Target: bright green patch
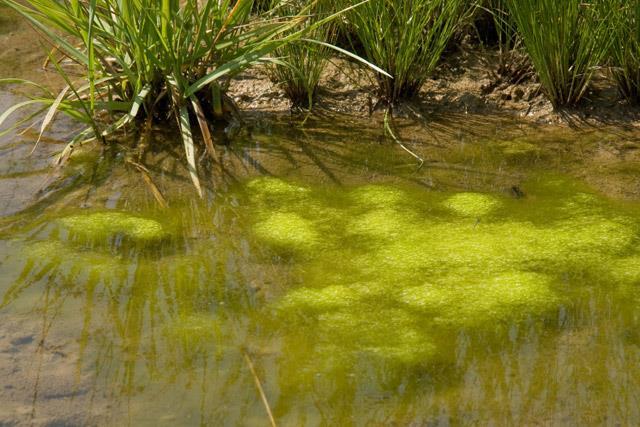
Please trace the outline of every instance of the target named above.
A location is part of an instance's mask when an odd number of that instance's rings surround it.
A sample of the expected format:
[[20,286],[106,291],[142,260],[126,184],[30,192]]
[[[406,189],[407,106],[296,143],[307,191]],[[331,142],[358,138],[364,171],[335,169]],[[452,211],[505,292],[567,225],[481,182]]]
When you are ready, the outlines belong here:
[[290,202],[292,199],[307,198],[310,193],[309,189],[304,187],[298,186],[277,178],[263,177],[254,180],[247,184],[246,188],[251,192],[253,196],[263,200],[270,198],[276,198],[281,197]]
[[357,206],[369,208],[374,207],[385,207],[394,206],[403,202],[411,202],[406,193],[398,189],[391,187],[379,185],[370,185],[358,188],[351,192],[350,197],[351,199]]
[[77,278],[76,274],[83,273],[97,275],[97,277],[108,278],[116,275],[120,272],[124,272],[124,264],[121,258],[92,251],[79,251],[61,242],[54,240],[46,240],[25,245],[23,252],[25,259],[34,265],[38,265],[45,269],[66,274],[70,278]]
[[289,213],[277,212],[268,216],[263,220],[257,223],[254,228],[254,233],[261,241],[284,251],[309,251],[318,247],[321,242],[320,236],[313,223],[294,213]]
[[553,310],[561,300],[552,289],[553,281],[550,277],[535,273],[512,272],[483,278],[476,275],[451,275],[439,284],[428,284],[407,289],[402,294],[401,301],[410,307],[434,315],[436,323],[440,323],[455,326],[473,327],[496,321],[512,321],[543,313],[548,310]]
[[[579,277],[602,274],[603,266],[616,261],[633,246],[639,230],[638,220],[613,208],[607,201],[583,191],[571,183],[554,178],[549,182],[540,182],[524,201],[508,201],[488,194],[462,193],[447,195],[430,192],[421,193],[382,186],[367,186],[345,191],[336,189],[329,198],[325,189],[299,188],[280,199],[288,213],[262,211],[261,196],[251,200],[258,216],[268,218],[255,224],[254,233],[259,243],[303,249],[314,256],[298,259],[303,286],[288,292],[277,305],[280,318],[296,317],[296,321],[285,320],[293,326],[310,328],[308,334],[316,338],[316,357],[327,357],[339,347],[345,357],[363,353],[402,363],[424,363],[440,355],[443,350],[437,338],[451,328],[483,330],[491,325],[504,325],[553,315],[566,300],[567,285],[573,293],[584,283]],[[295,203],[300,193],[317,208],[307,211]],[[468,218],[487,218],[491,221],[471,222]]]
[[640,255],[637,255],[629,257],[618,259],[610,265],[611,277],[616,283],[623,284],[628,284],[636,286],[640,289]]
[[[320,341],[325,343],[338,344],[339,348],[331,351],[340,351],[344,353],[345,349],[378,357],[384,360],[397,363],[416,364],[425,363],[430,361],[437,356],[437,347],[429,333],[429,329],[423,327],[418,323],[420,319],[405,310],[372,306],[354,307],[350,310],[330,311],[319,316],[317,333]],[[332,347],[326,346],[327,351]]]
[[119,212],[102,212],[83,215],[69,216],[58,220],[61,225],[66,228],[75,235],[87,240],[97,242],[109,240],[119,236],[122,236],[137,242],[157,241],[166,237],[166,233],[162,225],[157,221],[128,214]]
[[488,195],[476,193],[458,193],[448,198],[443,204],[447,208],[451,211],[461,216],[472,217],[481,217],[490,214],[500,206],[500,202],[494,197]]

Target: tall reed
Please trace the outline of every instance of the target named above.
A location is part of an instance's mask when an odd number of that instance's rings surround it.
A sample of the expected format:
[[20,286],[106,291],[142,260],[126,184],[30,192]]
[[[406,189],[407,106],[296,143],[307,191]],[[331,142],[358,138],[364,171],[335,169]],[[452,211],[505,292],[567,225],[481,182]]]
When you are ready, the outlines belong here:
[[585,0],[506,0],[509,11],[517,26],[518,30],[541,84],[543,90],[555,108],[573,105],[579,102],[584,95],[592,78],[597,66],[601,65],[609,49],[611,41],[609,24],[600,17],[593,1]]
[[449,41],[459,27],[464,21],[471,8],[469,0],[373,0],[354,10],[348,15],[354,32],[362,45],[367,59],[389,72],[393,78],[378,74],[380,96],[392,104],[402,99],[414,96],[439,63],[442,54]]
[[613,74],[621,94],[629,101],[635,103],[640,103],[640,0],[601,0],[599,9],[602,19],[606,19],[611,32],[612,41],[610,56]]
[[[269,68],[271,79],[282,87],[286,95],[295,107],[305,106],[311,108],[321,76],[326,67],[332,53],[332,49],[326,45],[310,43],[304,40],[289,43],[275,50],[274,55],[276,60]],[[272,0],[272,13],[277,16],[284,17],[290,16],[296,13],[306,1],[302,0]],[[310,15],[306,25],[311,25],[330,14],[334,5],[332,0],[319,0],[309,11]],[[335,26],[331,23],[314,29],[308,36],[316,40],[326,43],[333,44],[335,40],[336,32]]]
[[[229,78],[247,68],[264,61],[274,50],[308,35],[325,22],[321,21],[306,25],[314,0],[284,18],[250,17],[254,0],[32,0],[28,2],[13,0],[0,0],[21,14],[55,47],[51,54],[51,64],[67,83],[67,87],[55,97],[42,87],[42,95],[13,107],[0,116],[0,125],[9,114],[23,106],[38,104],[47,112],[41,127],[41,133],[51,124],[57,112],[63,112],[89,125],[64,150],[59,159],[66,159],[77,145],[91,139],[106,139],[115,132],[139,121],[174,121],[181,132],[190,176],[198,192],[202,194],[196,168],[196,149],[192,129],[192,120],[198,124],[207,153],[213,155],[214,149],[210,128],[215,118],[223,116],[229,100],[223,93]],[[331,20],[335,15],[324,18]],[[78,71],[82,77],[76,78]]]

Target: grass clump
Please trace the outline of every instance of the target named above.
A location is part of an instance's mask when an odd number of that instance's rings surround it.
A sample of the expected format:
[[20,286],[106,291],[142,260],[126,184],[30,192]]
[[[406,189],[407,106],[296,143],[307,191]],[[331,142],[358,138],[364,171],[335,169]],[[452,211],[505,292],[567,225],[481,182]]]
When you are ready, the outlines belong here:
[[530,64],[528,58],[522,53],[522,39],[518,34],[512,17],[509,13],[505,0],[486,0],[485,7],[491,15],[493,24],[495,28],[496,41],[498,48],[498,62],[496,70],[497,75],[502,78],[513,83],[518,83],[523,80],[529,75],[530,69]]
[[449,41],[463,22],[471,9],[469,0],[426,0],[417,2],[402,0],[372,0],[349,13],[349,18],[353,31],[361,45],[367,59],[387,71],[392,77],[378,74],[379,94],[386,102],[392,104],[404,98],[409,98],[417,94],[424,82],[433,72],[440,60],[441,56]]
[[[287,44],[275,50],[273,54],[276,60],[269,68],[270,77],[277,84],[281,86],[293,107],[306,107],[311,108],[316,95],[321,76],[331,56],[332,48],[326,45],[314,43],[303,40]],[[272,0],[272,13],[278,16],[285,17],[293,15],[308,2],[300,0]],[[311,25],[329,15],[333,8],[333,0],[318,0],[309,11],[310,16],[305,25]],[[334,25],[328,24],[315,29],[307,36],[324,43],[334,43],[336,35],[336,31]]]
[[[212,157],[215,151],[210,127],[221,120],[227,121],[234,108],[230,99],[224,94],[229,78],[246,69],[267,60],[273,51],[310,34],[323,23],[322,19],[306,25],[313,2],[302,4],[286,17],[274,19],[270,16],[251,16],[253,0],[67,0],[61,1],[33,0],[26,3],[12,0],[2,0],[1,4],[7,5],[19,12],[55,47],[50,56],[50,63],[68,84],[57,96],[41,86],[42,94],[25,103],[18,104],[0,117],[0,123],[13,111],[33,104],[41,106],[40,112],[48,111],[41,126],[42,133],[51,123],[59,111],[85,123],[88,127],[74,138],[61,155],[60,160],[66,159],[78,144],[95,139],[104,141],[118,131],[138,123],[135,129],[150,129],[153,122],[164,123],[173,121],[180,131],[190,176],[198,192],[202,194],[197,172],[193,125],[197,123],[206,150]],[[13,79],[3,81],[13,83],[20,81]]]
[[539,79],[544,92],[555,108],[575,105],[583,98],[597,66],[601,65],[609,49],[610,41],[610,29],[606,20],[600,18],[594,2],[579,0],[506,0],[510,14],[515,22],[527,52]]
[[613,68],[613,75],[618,85],[619,90],[623,97],[634,104],[640,102],[640,1],[634,0],[604,0],[599,3],[601,18],[607,20],[612,42],[610,53],[611,64]]

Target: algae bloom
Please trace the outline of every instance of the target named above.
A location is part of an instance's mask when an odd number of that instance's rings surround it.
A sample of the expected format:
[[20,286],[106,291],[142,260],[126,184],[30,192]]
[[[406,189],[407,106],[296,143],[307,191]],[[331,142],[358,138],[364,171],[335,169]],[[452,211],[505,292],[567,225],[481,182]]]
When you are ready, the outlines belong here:
[[525,318],[529,315],[538,315],[558,306],[562,299],[553,290],[553,280],[548,276],[527,272],[510,272],[491,277],[477,277],[452,276],[447,279],[446,283],[437,285],[429,284],[408,289],[404,291],[400,299],[409,307],[433,314],[436,322],[459,327],[475,327],[487,322],[504,321],[512,321]]
[[458,193],[448,198],[443,204],[449,210],[461,216],[470,217],[481,217],[490,214],[500,206],[500,202],[494,197],[488,195],[477,193]]
[[254,232],[259,239],[268,244],[286,251],[309,251],[315,249],[320,242],[320,237],[312,222],[294,213],[275,212],[256,224],[254,228]]
[[83,215],[75,215],[62,218],[58,220],[60,224],[76,236],[89,241],[96,242],[104,242],[120,236],[125,237],[136,242],[146,242],[162,240],[167,234],[162,224],[155,220],[136,216],[120,212],[100,212]]
[[[566,300],[567,280],[575,293],[582,287],[584,274],[602,274],[602,265],[619,266],[610,275],[624,281],[638,280],[635,271],[620,272],[623,263],[628,269],[634,261],[621,258],[638,236],[639,225],[636,219],[617,210],[601,198],[583,191],[570,182],[559,188],[572,190],[558,199],[556,181],[537,186],[541,191],[530,193],[535,203],[511,203],[497,196],[470,192],[450,194],[372,185],[349,190],[336,190],[330,195],[324,190],[277,185],[278,202],[287,208],[275,211],[264,211],[264,195],[254,192],[251,202],[259,218],[252,229],[259,243],[266,243],[278,251],[286,248],[314,256],[297,258],[301,286],[288,291],[276,305],[278,315],[285,319],[293,315],[298,321],[284,320],[297,328],[305,327],[316,340],[314,357],[327,358],[339,348],[343,354],[368,354],[385,360],[413,364],[425,363],[442,356],[443,348],[438,337],[452,330],[495,330],[496,326],[556,316]],[[470,224],[466,219],[487,217],[491,220]],[[301,201],[301,195],[315,207],[308,210]]]

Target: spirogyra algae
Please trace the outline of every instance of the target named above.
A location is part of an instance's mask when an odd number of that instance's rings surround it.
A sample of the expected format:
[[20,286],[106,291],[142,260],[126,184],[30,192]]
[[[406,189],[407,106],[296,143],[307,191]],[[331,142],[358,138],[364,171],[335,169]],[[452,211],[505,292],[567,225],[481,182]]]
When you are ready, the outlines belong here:
[[433,314],[435,322],[458,327],[477,327],[488,322],[505,321],[513,321],[524,318],[531,314],[536,315],[555,308],[562,299],[553,290],[553,281],[550,277],[536,273],[514,271],[486,277],[455,275],[448,276],[443,282],[436,285],[430,284],[406,289],[402,294],[400,300],[411,308]]
[[163,226],[157,221],[120,212],[100,212],[81,215],[75,215],[62,218],[57,221],[73,234],[84,240],[95,242],[107,242],[119,236],[125,237],[139,243],[157,241],[161,240],[168,236]]
[[320,236],[313,223],[294,213],[275,212],[269,215],[263,220],[254,225],[254,233],[263,242],[280,249],[284,252],[308,252],[317,248],[321,241]]
[[500,202],[496,198],[489,195],[476,193],[458,193],[448,198],[443,204],[447,208],[451,211],[461,216],[470,217],[481,217],[491,213],[500,206]]
[[[582,186],[552,176],[548,183],[542,179],[536,183],[532,197],[522,202],[487,194],[471,193],[446,194],[431,192],[415,192],[377,185],[369,185],[351,190],[336,190],[332,198],[310,187],[279,191],[279,202],[288,207],[287,214],[268,212],[257,213],[272,220],[256,222],[253,230],[258,241],[305,250],[315,256],[299,260],[304,285],[287,293],[276,305],[280,316],[298,315],[318,340],[317,351],[339,347],[354,354],[365,352],[380,358],[406,363],[424,362],[442,350],[434,336],[449,328],[481,329],[496,323],[506,324],[551,315],[567,300],[563,297],[568,280],[577,288],[583,274],[601,274],[603,264],[611,265],[633,246],[639,234],[639,221],[611,207],[610,203],[585,191]],[[301,195],[317,208],[305,211],[304,204],[298,205]],[[611,271],[624,282],[636,278],[630,273],[624,275]],[[480,222],[472,223],[469,218],[480,218]],[[324,210],[331,215],[317,215]]]

